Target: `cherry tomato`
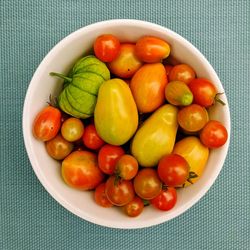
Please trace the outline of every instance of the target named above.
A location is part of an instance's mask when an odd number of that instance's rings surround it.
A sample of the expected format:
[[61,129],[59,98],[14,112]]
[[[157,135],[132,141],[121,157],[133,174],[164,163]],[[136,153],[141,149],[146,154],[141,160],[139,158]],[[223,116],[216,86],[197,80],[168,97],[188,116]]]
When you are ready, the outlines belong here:
[[187,84],[189,84],[195,77],[195,72],[189,65],[185,64],[178,64],[173,67],[169,75],[169,80],[172,81],[181,81]]
[[70,154],[73,149],[74,146],[73,143],[67,141],[60,135],[62,134],[57,134],[56,137],[55,137],[49,141],[46,141],[45,143],[48,154],[53,158],[57,160],[63,160],[66,156]]
[[121,44],[120,48],[120,52],[117,58],[110,63],[108,63],[108,67],[112,73],[119,77],[124,78],[128,78],[132,77],[137,70],[142,66],[142,62],[136,57],[135,52],[135,44],[123,43],[125,44]]
[[84,130],[84,133],[82,139],[85,146],[91,149],[96,150],[103,146],[105,143],[100,137],[97,132],[95,126],[93,124],[89,124],[91,125],[86,126]]
[[104,174],[103,174],[98,167],[97,157],[94,153],[86,151],[74,151],[63,160],[61,170],[63,179],[68,185],[77,189],[86,190],[94,189],[97,186],[102,182],[104,178]]
[[95,190],[94,195],[95,202],[99,205],[103,207],[112,207],[113,205],[108,199],[105,192],[106,184],[107,183],[101,183],[101,184],[97,186]]
[[160,210],[167,211],[171,210],[175,205],[177,201],[177,193],[175,188],[169,187],[165,190],[161,190],[160,194],[150,201],[153,206]]
[[168,80],[169,82],[169,77],[170,73],[174,66],[173,66],[169,64],[167,64],[168,65],[165,65],[166,74],[167,74]]
[[136,175],[138,171],[138,163],[136,159],[136,158],[131,155],[124,154],[126,155],[122,155],[118,160],[116,164],[116,168],[115,171],[119,177],[120,175],[120,177],[125,180],[129,180],[133,179]]
[[143,212],[144,207],[144,203],[143,203],[142,199],[137,196],[135,196],[134,199],[124,206],[124,210],[127,215],[131,217],[135,217],[139,215]]
[[138,58],[142,61],[148,63],[157,63],[162,61],[163,59],[168,57],[170,53],[170,47],[168,43],[163,40],[156,37],[150,36],[144,36],[139,39],[136,43],[136,49],[135,51]]
[[69,118],[63,122],[61,129],[61,133],[65,140],[72,142],[79,140],[82,136],[84,132],[84,126],[81,120],[77,118],[71,117]]
[[218,121],[212,120],[210,120],[205,126],[202,130],[200,134],[200,139],[203,144],[207,147],[212,148],[217,148],[222,146],[226,143],[228,136],[227,130],[224,126],[223,124]]
[[119,39],[115,36],[110,34],[105,34],[100,36],[95,40],[94,47],[94,52],[97,58],[104,62],[110,62],[114,60],[119,54],[120,50],[120,43]]
[[165,156],[160,160],[158,165],[158,169],[157,169],[159,177],[163,182],[165,184],[169,187],[179,187],[183,185],[187,180],[189,175],[189,167],[188,163],[182,156],[175,154],[171,154]]
[[215,87],[208,79],[202,78],[198,78],[193,80],[189,83],[189,87],[193,94],[194,98],[194,103],[198,104],[205,107],[208,107],[214,104],[215,101],[222,102],[220,103],[224,104],[222,101],[216,98],[217,96],[217,91]]
[[159,178],[156,170],[152,168],[143,168],[145,169],[140,170],[134,179],[134,188],[136,193],[140,198],[148,200],[152,199],[157,196],[160,192],[162,188],[162,184]]
[[61,126],[61,114],[60,110],[51,106],[47,106],[39,112],[34,121],[33,126],[33,135],[38,139],[44,141],[48,141],[55,137],[59,131]]
[[132,201],[135,195],[134,191],[133,184],[132,182],[127,180],[117,179],[117,177],[113,175],[114,176],[110,176],[107,181],[106,184],[105,192],[107,197],[112,204],[118,206],[123,206]]
[[121,156],[125,154],[125,152],[122,147],[118,146],[115,146],[107,144],[100,149],[98,156],[98,161],[99,167],[102,171],[103,172],[110,175],[114,174],[116,164],[118,160]]
[[185,131],[190,132],[196,132],[202,129],[208,121],[208,114],[205,108],[199,105],[195,104],[192,104],[183,108],[178,112],[177,119],[179,124]]

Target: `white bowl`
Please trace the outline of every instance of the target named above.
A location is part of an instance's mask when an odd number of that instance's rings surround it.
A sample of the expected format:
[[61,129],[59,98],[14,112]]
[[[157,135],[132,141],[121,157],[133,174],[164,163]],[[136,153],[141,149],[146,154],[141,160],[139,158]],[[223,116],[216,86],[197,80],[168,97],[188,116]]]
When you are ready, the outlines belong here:
[[[96,37],[101,34],[107,33],[111,33],[119,37],[121,41],[135,41],[140,37],[144,35],[151,35],[159,37],[167,41],[171,44],[171,51],[172,55],[182,62],[190,65],[196,70],[198,77],[205,77],[211,80],[216,86],[219,92],[224,92],[223,86],[213,68],[199,50],[181,36],[170,30],[161,26],[147,22],[135,20],[112,20],[97,23],[84,27],[69,35],[57,44],[47,55],[43,60],[37,69],[30,83],[25,99],[23,111],[23,133],[26,149],[31,163],[35,173],[42,184],[55,200],[59,202],[65,208],[81,218],[96,224],[108,227],[125,229],[132,228],[141,228],[156,225],[167,221],[181,214],[194,205],[208,190],[214,182],[218,175],[223,165],[227,154],[229,143],[229,137],[227,142],[223,147],[211,151],[207,165],[203,174],[199,181],[193,185],[178,191],[178,200],[176,206],[171,210],[167,212],[158,211],[150,206],[145,208],[142,214],[136,218],[130,218],[124,215],[120,208],[103,208],[95,204],[92,192],[80,191],[68,187],[63,181],[60,174],[60,164],[48,156],[45,149],[44,143],[35,139],[32,134],[32,125],[34,118],[39,111],[45,106],[50,94],[56,95],[61,87],[62,81],[48,75],[51,71],[67,73],[76,60],[81,57],[84,52],[90,50]],[[230,116],[228,103],[225,94],[220,97],[227,104],[224,106],[217,104],[210,112],[211,118],[221,121],[225,126],[230,136]]]

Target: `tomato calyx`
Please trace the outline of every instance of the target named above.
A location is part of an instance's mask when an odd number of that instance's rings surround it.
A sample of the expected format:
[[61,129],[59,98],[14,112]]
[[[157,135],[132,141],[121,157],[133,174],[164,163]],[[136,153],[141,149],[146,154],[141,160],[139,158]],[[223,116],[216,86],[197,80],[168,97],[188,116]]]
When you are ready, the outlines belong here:
[[224,106],[225,104],[226,106],[225,102],[222,101],[218,96],[222,95],[223,94],[225,93],[218,93],[215,95],[214,102],[214,103],[217,102]]
[[[198,176],[195,172],[191,171],[190,170],[189,175],[187,181],[192,184],[193,184],[192,179],[199,177]],[[184,188],[185,184],[185,182],[183,185]]]
[[150,205],[150,201],[148,200],[142,199],[144,206],[149,206]]

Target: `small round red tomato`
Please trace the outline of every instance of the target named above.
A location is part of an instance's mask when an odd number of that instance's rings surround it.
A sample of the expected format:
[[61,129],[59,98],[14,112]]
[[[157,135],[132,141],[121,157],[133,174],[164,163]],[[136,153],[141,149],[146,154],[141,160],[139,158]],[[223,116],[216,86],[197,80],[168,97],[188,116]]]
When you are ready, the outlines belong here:
[[157,63],[162,61],[163,59],[168,57],[170,53],[170,47],[168,43],[163,40],[156,37],[150,36],[144,36],[139,39],[136,43],[136,49],[135,51],[138,58],[142,61],[148,63]]
[[120,50],[120,43],[119,39],[115,36],[110,34],[105,34],[96,38],[94,45],[94,52],[97,58],[104,62],[110,62],[114,60],[119,54]]
[[169,64],[168,64],[166,66],[165,64],[165,69],[168,79],[169,82],[169,77],[170,73],[174,66],[173,66]]
[[39,112],[34,121],[33,126],[33,135],[38,139],[44,141],[48,141],[55,137],[59,131],[61,126],[61,114],[60,110],[51,106],[47,106]]
[[125,180],[129,180],[133,179],[136,175],[138,171],[138,163],[136,159],[136,158],[131,155],[129,155],[125,154],[120,157],[116,164],[116,168],[115,171],[118,176]]
[[131,217],[135,217],[139,215],[143,212],[144,207],[144,203],[143,203],[142,199],[137,196],[135,196],[134,199],[124,206],[124,210],[127,215]]
[[105,143],[100,137],[97,132],[95,126],[92,124],[89,125],[85,127],[83,137],[82,137],[84,145],[89,148],[95,150],[96,150],[103,146]]
[[99,167],[102,171],[103,172],[110,175],[114,174],[116,165],[117,162],[120,157],[125,154],[125,152],[122,147],[106,144],[100,150],[98,156],[98,161]]
[[133,184],[132,182],[127,180],[117,179],[117,177],[113,175],[114,176],[110,176],[107,181],[106,184],[105,192],[108,199],[113,205],[119,206],[123,206],[127,204],[131,201],[132,201],[135,195],[134,191]]
[[195,70],[194,72],[193,68],[186,64],[178,64],[173,67],[169,75],[169,81],[181,81],[187,84],[189,84],[195,77]]
[[95,202],[99,205],[103,207],[112,207],[113,205],[108,199],[105,192],[106,184],[107,183],[101,183],[101,184],[97,186],[95,190],[94,195]]
[[218,121],[212,120],[210,120],[205,126],[202,130],[200,134],[200,139],[203,144],[207,147],[212,148],[217,148],[223,146],[226,142],[228,138],[228,135],[227,130],[223,124]]
[[138,69],[142,66],[142,62],[136,57],[135,52],[135,44],[123,43],[125,44],[121,44],[120,48],[120,52],[117,58],[108,64],[108,67],[113,74],[119,77],[124,78],[131,78]]
[[189,87],[193,94],[194,99],[194,103],[198,104],[205,107],[208,107],[214,104],[215,101],[217,101],[223,104],[224,104],[221,100],[217,99],[216,100],[217,92],[217,91],[214,85],[208,79],[202,78],[198,78],[193,80],[189,83]]
[[81,120],[77,118],[71,117],[64,121],[61,127],[61,133],[65,140],[72,142],[79,140],[82,136],[84,132],[84,126]]
[[97,157],[94,153],[86,151],[74,151],[63,160],[61,170],[63,179],[68,185],[77,189],[86,190],[94,189],[97,186],[102,182],[104,178],[104,174],[103,174],[98,167]]
[[50,140],[45,142],[47,153],[53,158],[57,160],[63,160],[66,156],[70,154],[73,149],[74,146],[73,143],[67,141],[60,135],[62,134],[57,134],[54,138]]
[[159,161],[159,162],[157,170],[158,172],[159,177],[163,182],[165,184],[169,187],[179,187],[183,185],[187,180],[189,175],[189,165],[187,161],[181,156],[177,154],[170,154],[165,156]]
[[177,119],[179,124],[185,131],[190,132],[196,132],[202,129],[208,121],[208,114],[205,108],[199,105],[195,104],[192,104],[183,108],[178,112]]
[[161,190],[160,194],[150,201],[153,206],[160,210],[167,211],[171,210],[175,205],[177,201],[177,193],[175,188],[169,187],[165,190]]
[[159,178],[156,170],[151,168],[143,168],[145,169],[140,170],[134,179],[134,188],[136,193],[140,198],[148,200],[152,199],[157,196],[160,192],[162,188],[162,183]]

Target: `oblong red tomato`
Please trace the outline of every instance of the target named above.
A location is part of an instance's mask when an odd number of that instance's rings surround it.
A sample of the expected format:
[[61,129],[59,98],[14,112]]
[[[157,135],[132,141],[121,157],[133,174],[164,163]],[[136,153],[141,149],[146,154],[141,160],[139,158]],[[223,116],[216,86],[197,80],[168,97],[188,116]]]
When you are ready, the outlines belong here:
[[142,61],[148,63],[155,63],[163,61],[161,60],[168,57],[170,53],[170,47],[168,43],[163,40],[156,37],[150,36],[144,36],[139,39],[136,44],[136,51],[135,51],[138,58]]
[[60,130],[61,122],[61,114],[60,110],[56,108],[51,106],[47,106],[38,113],[34,121],[33,126],[33,135],[38,139],[44,141],[48,141],[55,137],[59,131]]
[[167,84],[167,76],[166,71],[162,63],[156,63],[154,64],[145,64],[136,72],[131,81],[130,87],[136,103],[139,112],[144,113],[151,112],[155,110],[163,104],[165,100],[165,88]]
[[61,171],[63,179],[68,185],[77,189],[85,190],[89,190],[93,189],[103,181],[104,175],[99,168],[96,154],[86,151],[74,151],[63,160],[62,165]]
[[119,77],[124,78],[128,78],[132,77],[137,70],[142,66],[142,62],[139,60],[135,54],[135,44],[126,43],[124,43],[120,45],[120,50],[119,54],[112,62],[108,63],[108,67],[112,73]]

